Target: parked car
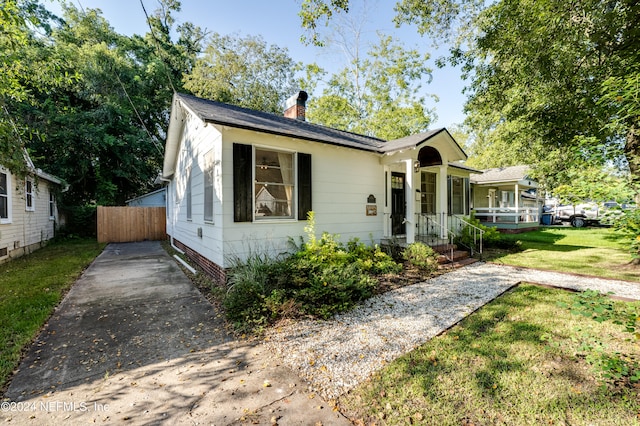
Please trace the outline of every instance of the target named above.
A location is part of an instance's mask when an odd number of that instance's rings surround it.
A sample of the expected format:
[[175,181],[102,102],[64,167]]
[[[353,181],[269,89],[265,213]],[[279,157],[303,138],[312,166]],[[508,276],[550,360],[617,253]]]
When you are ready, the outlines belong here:
[[599,225],[599,220],[600,210],[597,203],[583,203],[576,205],[568,205],[558,204],[554,206],[549,206],[554,215],[554,223],[561,222],[567,222],[571,224],[571,226],[580,227],[591,225]]

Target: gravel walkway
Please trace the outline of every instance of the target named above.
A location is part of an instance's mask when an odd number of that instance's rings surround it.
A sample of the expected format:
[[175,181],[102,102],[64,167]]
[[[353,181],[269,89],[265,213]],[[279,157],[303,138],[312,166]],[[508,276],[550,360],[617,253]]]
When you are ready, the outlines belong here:
[[616,296],[640,300],[640,283],[586,277],[485,263],[477,263],[417,284],[396,289],[370,299],[358,308],[325,321],[302,321],[271,330],[266,337],[266,344],[281,357],[284,363],[309,382],[312,391],[328,399],[336,398],[354,387],[390,361],[426,342],[515,285],[523,281],[578,290],[593,289],[604,293],[613,292]]

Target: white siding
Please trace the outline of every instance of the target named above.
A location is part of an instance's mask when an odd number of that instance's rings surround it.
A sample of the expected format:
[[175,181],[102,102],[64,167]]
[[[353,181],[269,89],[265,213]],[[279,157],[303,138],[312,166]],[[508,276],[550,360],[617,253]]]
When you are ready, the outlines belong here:
[[[229,267],[229,256],[243,259],[253,251],[281,252],[287,249],[289,237],[299,243],[299,237],[304,235],[304,228],[308,222],[288,219],[254,222],[233,222],[233,142],[311,154],[312,170],[312,208],[315,213],[317,233],[327,232],[340,235],[342,243],[356,237],[367,243],[381,240],[383,229],[384,184],[384,169],[380,162],[380,156],[376,154],[324,144],[236,129],[226,129],[223,134],[222,169],[222,206],[223,214],[225,262],[222,266]],[[366,216],[367,197],[373,194],[377,202],[378,216]]]
[[30,252],[40,247],[42,243],[54,237],[57,212],[52,219],[49,215],[49,196],[54,184],[40,178],[32,178],[34,185],[34,211],[27,211],[26,207],[25,186],[25,181],[12,174],[10,187],[11,195],[11,223],[0,224],[0,249],[7,248],[7,256],[0,256],[0,261]]
[[[221,172],[220,168],[221,146],[221,134],[214,126],[205,124],[195,117],[188,116],[184,126],[181,143],[177,160],[176,172],[168,188],[167,231],[170,235],[219,265],[223,265],[222,220],[222,212],[220,195],[221,189]],[[214,223],[204,222],[204,156],[210,149],[214,151],[215,162],[214,169]],[[187,204],[185,199],[187,178],[186,172],[187,168],[191,168],[192,220],[187,220],[186,209]],[[197,236],[200,228],[202,237]]]

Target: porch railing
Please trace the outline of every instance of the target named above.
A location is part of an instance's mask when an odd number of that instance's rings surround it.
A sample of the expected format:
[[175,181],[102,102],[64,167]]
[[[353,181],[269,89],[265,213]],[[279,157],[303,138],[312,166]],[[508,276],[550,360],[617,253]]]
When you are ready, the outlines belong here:
[[442,247],[447,249],[438,250],[441,252],[449,252],[449,255],[442,253],[452,262],[454,258],[454,242],[456,235],[446,224],[446,216],[442,213],[433,215],[418,213],[416,215],[416,241],[420,241],[433,247]]
[[462,218],[457,216],[452,216],[452,225],[457,231],[459,238],[457,239],[457,243],[470,250],[472,256],[476,253],[483,254],[483,236],[485,231]]
[[474,210],[474,216],[484,222],[501,223],[512,223],[516,224],[521,223],[539,223],[539,211],[537,207],[521,207],[516,209],[515,207],[506,207],[480,208],[476,207]]

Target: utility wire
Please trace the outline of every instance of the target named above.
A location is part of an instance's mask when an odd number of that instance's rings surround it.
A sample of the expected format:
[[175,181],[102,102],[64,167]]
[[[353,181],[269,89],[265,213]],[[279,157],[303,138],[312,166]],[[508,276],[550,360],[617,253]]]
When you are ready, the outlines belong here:
[[158,145],[158,143],[149,131],[135,106],[118,74],[115,70],[114,73],[124,92],[130,104],[139,120],[154,146],[158,151],[160,155],[164,155],[162,151]]
[[[151,134],[142,118],[139,113],[135,105],[129,95],[127,90],[125,86],[121,80],[117,71],[112,67],[110,67],[113,72],[123,91],[126,97],[134,111],[143,128],[147,134],[150,140],[160,155],[162,156],[163,154],[162,150],[159,146],[156,140]],[[81,0],[76,0],[79,6],[82,10],[84,15],[86,14],[85,10],[80,1]]]

